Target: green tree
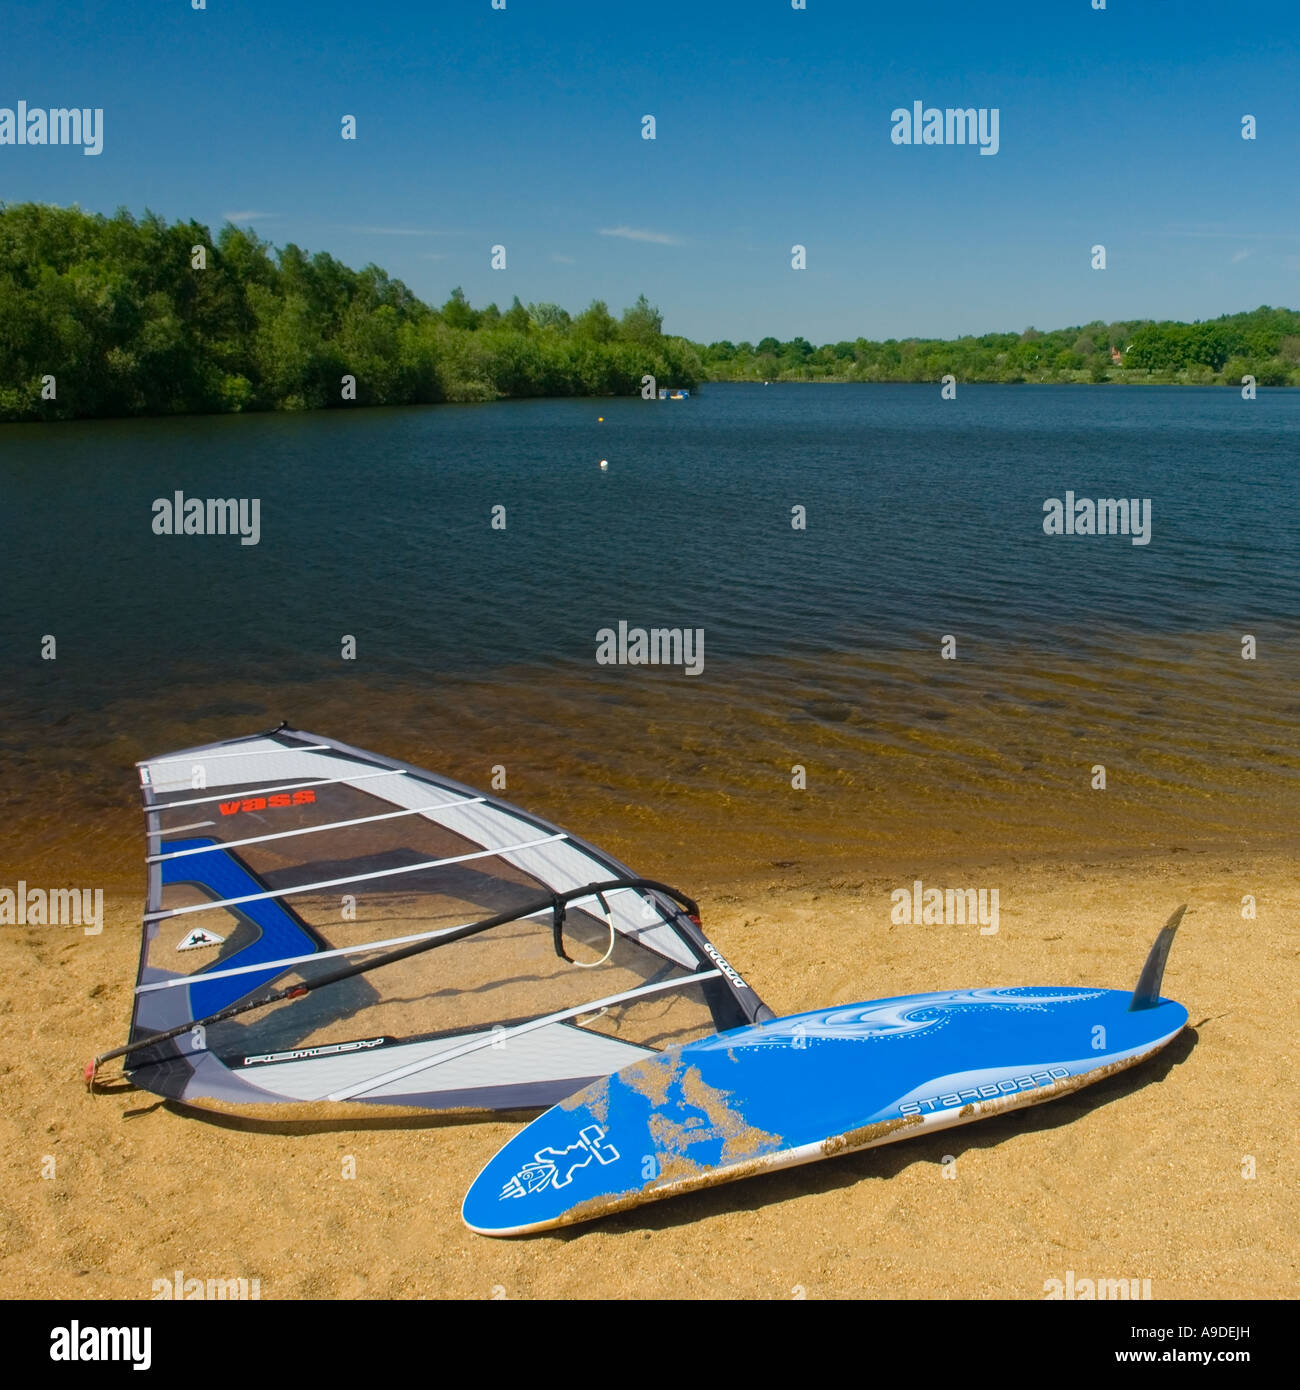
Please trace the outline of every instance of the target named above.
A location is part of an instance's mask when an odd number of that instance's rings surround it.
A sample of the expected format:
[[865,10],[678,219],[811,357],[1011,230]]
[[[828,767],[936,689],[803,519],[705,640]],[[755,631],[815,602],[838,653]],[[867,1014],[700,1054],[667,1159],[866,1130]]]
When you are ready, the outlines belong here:
[[618,335],[618,325],[610,313],[604,301],[594,299],[589,307],[573,320],[572,331],[575,337],[598,343],[612,342]]
[[650,304],[645,295],[641,293],[634,306],[624,310],[620,324],[621,336],[628,341],[645,344],[653,343],[662,336],[662,315],[658,309]]
[[572,322],[570,315],[558,305],[547,302],[528,305],[528,313],[539,328],[567,332]]
[[526,333],[532,330],[534,320],[528,311],[521,303],[517,295],[515,296],[510,307],[502,317],[502,325],[514,332]]
[[440,312],[443,321],[452,329],[472,330],[477,327],[478,317],[467,300],[462,288],[458,286],[453,289],[449,298],[441,307]]

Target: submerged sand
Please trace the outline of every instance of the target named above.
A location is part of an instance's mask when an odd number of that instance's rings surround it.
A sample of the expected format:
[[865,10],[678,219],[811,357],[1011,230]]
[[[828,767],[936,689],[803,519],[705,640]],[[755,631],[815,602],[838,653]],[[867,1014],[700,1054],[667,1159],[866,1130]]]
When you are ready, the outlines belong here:
[[[91,1097],[79,1077],[89,1056],[123,1040],[138,947],[139,896],[127,884],[109,893],[105,931],[90,938],[70,929],[0,928],[0,1162],[3,1166],[0,1290],[6,1297],[151,1297],[158,1278],[258,1279],[261,1298],[1042,1297],[1051,1279],[1150,1279],[1152,1297],[1295,1297],[1298,1291],[1295,1052],[1300,973],[1300,891],[1291,857],[1196,849],[1104,861],[990,860],[941,874],[920,863],[861,877],[780,871],[765,879],[692,884],[712,938],[778,1012],[956,986],[1032,984],[1132,986],[1158,928],[1179,902],[1189,903],[1163,990],[1189,1008],[1189,1030],[1154,1061],[1033,1110],[660,1203],[547,1236],[500,1242],[469,1233],[458,1208],[472,1177],[526,1117],[379,1117],[367,1122],[275,1117],[251,1123],[202,1116],[125,1088]],[[910,884],[915,872],[931,883],[999,889],[999,931],[890,923],[890,890]],[[1257,900],[1257,919],[1242,918],[1243,896]]]

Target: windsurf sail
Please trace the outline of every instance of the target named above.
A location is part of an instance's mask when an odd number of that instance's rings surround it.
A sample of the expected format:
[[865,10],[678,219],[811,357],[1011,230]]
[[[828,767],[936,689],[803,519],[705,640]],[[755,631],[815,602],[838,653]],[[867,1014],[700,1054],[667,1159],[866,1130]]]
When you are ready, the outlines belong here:
[[395,760],[284,726],[267,733],[167,754],[138,764],[146,820],[148,880],[142,948],[128,1043],[92,1063],[120,1056],[134,1085],[187,1102],[351,1101],[433,1108],[496,1109],[550,1105],[629,1063],[705,1035],[771,1017],[771,1012],[704,936],[693,901],[673,888],[642,878],[586,842],[492,795]]

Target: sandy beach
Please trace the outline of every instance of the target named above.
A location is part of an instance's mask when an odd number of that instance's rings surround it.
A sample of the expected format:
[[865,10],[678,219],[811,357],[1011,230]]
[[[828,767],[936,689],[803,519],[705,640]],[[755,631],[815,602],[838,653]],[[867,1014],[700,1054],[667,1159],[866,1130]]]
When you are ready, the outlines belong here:
[[[154,1297],[156,1279],[256,1279],[260,1298],[1042,1298],[1053,1279],[1149,1279],[1152,1298],[1288,1298],[1300,1291],[1295,1240],[1300,1198],[1291,1140],[1297,1116],[1292,1064],[1300,963],[1300,891],[1290,856],[1194,849],[1128,859],[987,861],[965,865],[962,881],[999,889],[999,929],[891,924],[890,890],[942,876],[923,863],[855,877],[773,870],[766,878],[693,883],[711,937],[778,1012],[942,987],[1018,984],[1132,986],[1157,929],[1180,902],[1190,904],[1166,972],[1164,992],[1189,1008],[1189,1029],[1152,1062],[1047,1105],[890,1147],[724,1186],[548,1236],[500,1242],[469,1233],[458,1208],[472,1177],[528,1115],[230,1119],[182,1109],[117,1084],[92,1097],[80,1080],[86,1059],[124,1039],[138,946],[140,895],[126,882],[108,888],[104,931],[6,927],[0,934],[0,1045],[5,1083],[0,1149],[5,1185],[0,1290],[5,1297]],[[1258,919],[1242,920],[1245,894],[1256,898]]]

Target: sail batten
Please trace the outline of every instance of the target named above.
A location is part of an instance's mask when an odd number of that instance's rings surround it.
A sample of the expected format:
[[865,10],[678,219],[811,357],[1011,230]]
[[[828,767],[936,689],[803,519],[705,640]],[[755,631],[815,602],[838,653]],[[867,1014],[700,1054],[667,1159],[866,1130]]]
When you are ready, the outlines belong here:
[[[245,845],[320,833],[419,814],[427,814],[427,808],[415,807],[337,822],[285,831],[228,842],[223,846],[219,845],[191,848],[160,855],[146,857],[146,862],[160,861],[222,849],[230,849]],[[447,806],[463,804],[463,802],[442,803]]]
[[[156,777],[156,770],[168,766],[173,763],[192,763],[192,759],[186,755],[177,756],[141,762],[136,767],[147,767]],[[205,761],[210,762],[215,760],[250,756],[247,751],[232,750],[225,752],[205,751]],[[328,751],[329,744],[303,744],[290,749],[276,750],[300,753],[311,751]]]
[[[348,785],[372,779],[406,776],[402,769],[390,769],[384,771],[360,774],[342,779],[320,778],[302,782],[292,782],[248,789],[244,793],[245,797],[288,792],[300,789],[334,785]],[[154,814],[179,807],[218,802],[227,799],[230,793],[224,792],[209,796],[184,800],[152,804],[146,803],[143,808],[146,814]]]
[[[504,855],[505,851],[496,849],[484,849],[463,855],[454,856],[313,883],[179,907],[171,910],[145,914],[145,922],[196,912],[213,910],[245,903],[309,892],[443,867],[472,860]],[[226,848],[220,845],[194,847],[172,856],[158,856],[159,860],[182,857],[186,854]],[[561,837],[551,836],[508,847],[516,851],[536,846]],[[256,837],[243,843],[263,842],[266,837]]]

